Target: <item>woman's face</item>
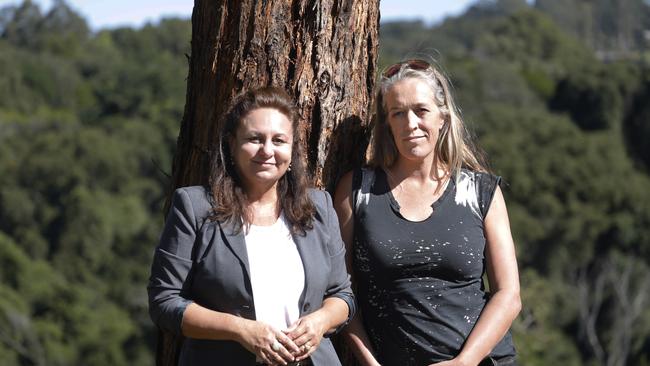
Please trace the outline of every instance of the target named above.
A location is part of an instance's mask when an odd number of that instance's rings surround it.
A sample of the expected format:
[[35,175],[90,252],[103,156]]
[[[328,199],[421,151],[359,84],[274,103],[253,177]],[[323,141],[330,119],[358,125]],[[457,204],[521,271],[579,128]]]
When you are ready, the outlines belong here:
[[434,100],[434,92],[426,82],[416,78],[408,78],[399,81],[392,85],[385,94],[385,100],[388,124],[394,137],[394,141],[401,158],[412,160],[421,160],[432,155],[435,149],[439,133],[444,121],[441,113]]
[[253,110],[243,117],[236,132],[235,136],[231,142],[233,160],[236,168],[243,180],[246,189],[258,186],[265,186],[276,183],[286,172],[291,161],[293,137],[292,123],[286,115],[273,108],[259,108]]

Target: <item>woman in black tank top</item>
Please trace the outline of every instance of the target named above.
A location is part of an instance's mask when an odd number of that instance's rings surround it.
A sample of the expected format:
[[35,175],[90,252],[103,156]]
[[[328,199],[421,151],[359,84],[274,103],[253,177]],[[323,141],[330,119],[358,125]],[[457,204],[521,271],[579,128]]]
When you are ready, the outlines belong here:
[[[370,168],[347,173],[338,185],[335,200],[343,237],[348,249],[348,266],[353,275],[360,311],[345,331],[352,349],[361,365],[516,365],[515,349],[508,329],[521,308],[517,265],[505,202],[499,186],[500,178],[489,173],[473,146],[449,92],[448,82],[435,67],[422,60],[410,60],[390,66],[382,75],[376,96],[376,121],[372,136]],[[491,292],[486,291],[483,281],[486,272]]]

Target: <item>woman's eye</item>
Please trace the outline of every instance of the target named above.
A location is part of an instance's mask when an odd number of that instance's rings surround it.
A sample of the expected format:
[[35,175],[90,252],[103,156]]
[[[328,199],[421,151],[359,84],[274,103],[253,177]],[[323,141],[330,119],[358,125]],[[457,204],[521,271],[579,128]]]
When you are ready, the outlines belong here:
[[280,138],[277,138],[273,139],[274,144],[279,145],[287,143],[288,142],[284,139]]
[[252,137],[248,137],[247,140],[248,141],[253,143],[257,143],[261,141],[261,138],[257,136],[250,136]]
[[392,115],[394,117],[400,117],[404,115],[404,112],[402,111],[395,111],[397,112],[393,112]]

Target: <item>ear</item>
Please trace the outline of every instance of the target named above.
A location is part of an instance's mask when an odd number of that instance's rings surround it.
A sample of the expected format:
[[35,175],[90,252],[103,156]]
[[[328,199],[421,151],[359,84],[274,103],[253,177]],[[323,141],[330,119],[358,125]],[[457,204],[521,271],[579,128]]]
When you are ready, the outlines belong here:
[[446,115],[441,112],[441,116],[439,123],[439,130],[443,130],[442,129],[445,125],[447,121],[450,117],[451,116]]
[[228,148],[228,153],[230,154],[231,158],[235,155],[234,152],[234,151],[236,144],[236,138],[234,134],[232,134],[227,138]]
[[232,148],[236,145],[238,129],[236,129],[230,132],[229,135],[227,139],[230,146]]

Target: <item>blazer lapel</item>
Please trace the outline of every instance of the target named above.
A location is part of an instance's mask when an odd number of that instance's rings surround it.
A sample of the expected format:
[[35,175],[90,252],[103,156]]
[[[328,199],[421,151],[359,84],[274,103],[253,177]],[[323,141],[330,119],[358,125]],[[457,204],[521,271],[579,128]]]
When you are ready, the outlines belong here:
[[239,259],[246,271],[247,276],[250,280],[250,268],[249,263],[243,230],[239,230],[238,232],[235,232],[235,225],[230,223],[225,223],[219,222],[220,227],[225,239],[225,242]]
[[[310,245],[313,241],[311,237],[313,234],[313,230],[308,230],[305,236],[298,234],[292,235],[303,264],[305,279],[304,288],[299,301],[301,316],[305,310],[303,307],[308,291],[309,284],[313,283],[314,277],[318,275],[314,271],[318,268],[314,263],[313,250],[310,250]],[[226,244],[239,259],[246,271],[247,276],[250,280],[250,267],[246,248],[244,235],[242,230],[236,233],[233,224],[218,222]]]
[[301,316],[304,311],[303,306],[308,289],[309,284],[313,283],[314,271],[317,267],[313,265],[313,250],[310,250],[311,235],[313,235],[313,230],[308,230],[305,236],[295,234],[292,236],[302,261],[305,277],[304,288],[299,301]]

